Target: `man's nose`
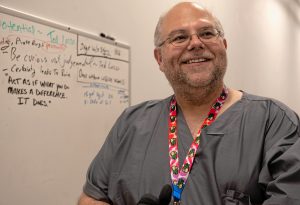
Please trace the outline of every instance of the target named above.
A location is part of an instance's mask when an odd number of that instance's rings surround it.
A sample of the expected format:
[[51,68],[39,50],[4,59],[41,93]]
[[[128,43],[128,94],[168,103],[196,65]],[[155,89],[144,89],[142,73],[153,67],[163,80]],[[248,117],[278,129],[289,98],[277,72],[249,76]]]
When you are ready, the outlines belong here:
[[191,49],[197,48],[201,48],[203,49],[205,45],[201,40],[197,34],[195,33],[196,34],[192,34],[191,33],[188,47],[189,51]]

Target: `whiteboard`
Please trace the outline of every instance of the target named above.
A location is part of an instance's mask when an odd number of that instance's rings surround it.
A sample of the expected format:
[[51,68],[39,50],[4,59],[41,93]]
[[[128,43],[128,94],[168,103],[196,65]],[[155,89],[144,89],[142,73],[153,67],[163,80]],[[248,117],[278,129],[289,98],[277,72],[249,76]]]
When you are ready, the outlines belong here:
[[101,146],[115,120],[130,103],[130,50],[129,46],[106,40],[96,36],[46,20],[15,11],[4,7],[0,7],[0,132],[0,161],[1,165],[0,174],[0,204],[18,204],[31,205],[35,204],[52,205],[60,205],[75,204],[82,189],[88,165]]

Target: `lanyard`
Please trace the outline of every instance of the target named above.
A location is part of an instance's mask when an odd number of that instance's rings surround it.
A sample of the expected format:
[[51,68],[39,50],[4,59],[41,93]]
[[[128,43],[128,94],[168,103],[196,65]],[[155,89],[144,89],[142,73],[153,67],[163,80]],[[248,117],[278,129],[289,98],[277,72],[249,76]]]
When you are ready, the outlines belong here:
[[200,137],[202,129],[210,125],[215,120],[217,116],[219,111],[227,98],[228,92],[227,87],[226,89],[225,85],[220,95],[215,101],[206,118],[199,129],[195,138],[190,147],[187,155],[182,165],[182,167],[179,171],[178,145],[178,141],[176,132],[177,126],[177,104],[175,96],[171,99],[170,105],[169,126],[169,133],[168,137],[169,143],[169,150],[170,168],[172,183],[174,203],[176,204],[180,202],[181,198],[181,194],[183,190],[185,185],[194,161],[195,154],[200,144]]

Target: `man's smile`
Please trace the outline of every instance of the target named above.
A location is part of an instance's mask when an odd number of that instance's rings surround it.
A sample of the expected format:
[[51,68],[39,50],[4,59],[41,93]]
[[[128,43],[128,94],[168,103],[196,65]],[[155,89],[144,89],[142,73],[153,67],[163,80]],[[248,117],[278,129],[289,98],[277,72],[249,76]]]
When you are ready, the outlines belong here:
[[210,59],[208,58],[194,58],[196,59],[191,59],[182,61],[183,64],[187,64],[200,63],[210,61]]

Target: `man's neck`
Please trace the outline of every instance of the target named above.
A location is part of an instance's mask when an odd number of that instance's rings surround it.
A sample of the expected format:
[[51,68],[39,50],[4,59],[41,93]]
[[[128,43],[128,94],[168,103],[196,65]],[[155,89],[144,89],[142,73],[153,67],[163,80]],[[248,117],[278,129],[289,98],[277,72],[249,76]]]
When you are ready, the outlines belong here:
[[213,88],[194,89],[190,89],[186,91],[175,91],[176,100],[179,105],[183,111],[191,112],[198,111],[197,113],[207,112],[205,113],[207,114],[212,105],[215,101],[217,97],[219,97],[221,93],[223,88],[223,84],[218,85],[220,86],[216,86],[212,89]]
[[[187,98],[185,93],[175,92],[176,100],[182,111],[191,133],[194,138],[201,124],[207,116],[210,109],[215,101],[221,94],[223,88],[223,84],[219,86],[217,86],[213,89],[207,89],[199,90],[191,95],[193,95],[193,99]],[[227,98],[223,106],[218,115],[219,116],[232,105],[236,102],[241,99],[242,95],[240,91],[229,89],[229,93]],[[189,93],[189,97],[190,97],[191,93]]]

